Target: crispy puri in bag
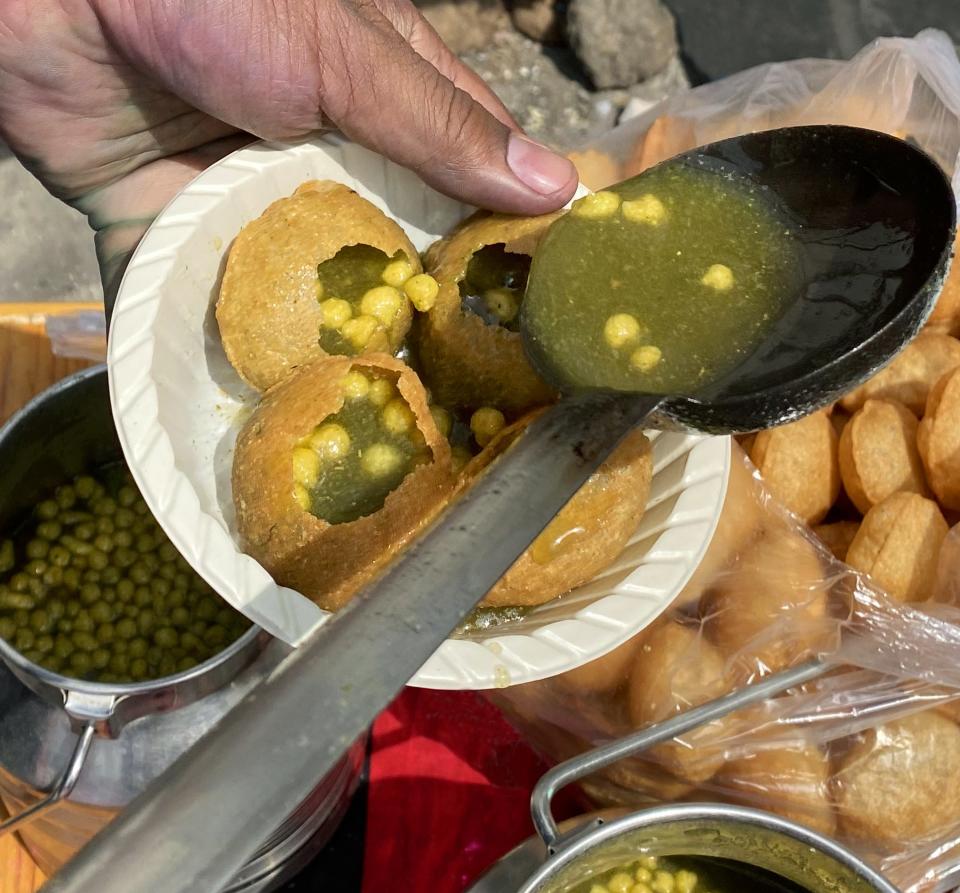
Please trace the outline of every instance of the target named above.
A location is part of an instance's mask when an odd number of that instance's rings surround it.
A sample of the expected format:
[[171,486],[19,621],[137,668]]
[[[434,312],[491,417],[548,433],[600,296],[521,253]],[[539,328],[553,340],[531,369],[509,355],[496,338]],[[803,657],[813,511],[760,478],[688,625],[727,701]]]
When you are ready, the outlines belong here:
[[821,410],[789,424],[757,433],[751,448],[750,458],[758,469],[771,493],[783,504],[809,524],[816,524],[824,518],[836,500],[841,484],[837,453],[838,438],[828,413]]
[[904,405],[919,418],[923,416],[929,391],[941,376],[960,365],[960,341],[947,335],[937,332],[921,332],[891,363],[863,385],[841,398],[840,405],[847,411],[852,413],[861,408],[868,398],[896,401]]
[[[537,605],[542,604],[592,579],[611,564],[637,529],[645,511],[652,475],[651,444],[642,431],[636,430],[628,434],[480,603],[485,606]],[[539,413],[534,412],[503,430],[462,470],[460,488],[467,488],[475,477],[504,451]]]
[[[330,181],[310,181],[301,185],[292,195],[272,203],[260,217],[243,227],[230,249],[216,310],[223,346],[229,361],[246,382],[261,391],[281,381],[295,368],[330,354],[345,355],[396,351],[410,327],[412,312],[407,297],[384,282],[381,274],[392,261],[407,264],[411,273],[420,273],[419,255],[399,225],[347,187]],[[365,299],[366,292],[377,287],[379,300]]]
[[726,658],[736,658],[735,668],[751,677],[759,671],[776,671],[836,646],[839,631],[837,622],[828,616],[829,582],[824,579],[824,568],[813,545],[799,533],[785,526],[776,525],[768,528],[757,542],[742,557],[731,574],[722,577],[704,597],[700,607],[706,636]]
[[839,521],[815,526],[813,531],[839,561],[845,561],[850,545],[855,537],[860,525],[860,521]]
[[929,492],[917,446],[918,420],[906,407],[894,401],[868,399],[845,426],[839,442],[839,464],[845,490],[859,511],[865,514],[875,505],[895,492],[912,492],[927,496]]
[[463,222],[452,234],[432,245],[426,255],[426,269],[440,285],[436,301],[427,314],[417,320],[417,344],[425,380],[440,405],[468,409],[492,405],[513,416],[554,400],[555,391],[536,375],[525,356],[517,328],[519,309],[529,267],[529,259],[541,237],[559,213],[523,218],[479,211]]
[[328,610],[338,610],[401,549],[450,498],[454,484],[448,444],[435,427],[423,387],[411,369],[386,354],[354,358],[329,357],[303,367],[268,392],[238,436],[232,478],[238,525],[247,552],[262,564],[278,583],[297,590]]
[[[637,729],[669,718],[728,693],[731,684],[725,673],[725,664],[721,653],[695,629],[665,616],[646,630],[633,668],[626,697],[630,720]],[[731,718],[727,717],[709,723],[687,734],[681,742],[677,740],[656,746],[650,753],[668,774],[693,784],[701,783],[715,774],[724,761],[723,750],[710,746],[709,742],[723,739]]]
[[876,844],[905,844],[949,828],[960,820],[960,727],[934,711],[926,711],[881,725],[860,735],[839,762],[832,784],[834,801],[837,807],[840,832],[847,837]]
[[768,747],[763,745],[752,753],[729,760],[712,780],[710,786],[718,791],[725,800],[748,807],[767,810],[830,836],[835,833],[836,819],[829,796],[830,761],[816,744],[800,742],[791,746]]
[[930,392],[924,417],[919,426],[917,442],[929,484],[941,505],[949,509],[960,510],[960,368],[944,375]]
[[909,493],[896,493],[872,508],[865,516],[847,552],[846,560],[849,565],[868,575],[893,599],[903,602],[923,601],[930,597],[935,579],[937,558],[948,529],[945,519],[936,503],[917,494]]

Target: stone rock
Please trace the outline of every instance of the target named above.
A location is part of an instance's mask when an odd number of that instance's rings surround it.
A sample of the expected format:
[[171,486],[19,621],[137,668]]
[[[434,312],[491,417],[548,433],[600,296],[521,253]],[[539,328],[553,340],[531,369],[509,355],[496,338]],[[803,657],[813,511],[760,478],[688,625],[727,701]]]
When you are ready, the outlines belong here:
[[659,0],[570,0],[567,18],[567,34],[569,42],[597,88],[629,87],[661,71],[677,53],[676,27],[672,14]]
[[570,75],[576,71],[576,59],[565,58],[561,49],[545,47],[516,32],[498,32],[489,47],[462,55],[462,60],[487,82],[530,136],[557,149],[568,149],[583,143],[586,137],[612,126],[619,110],[605,97],[597,97]]
[[691,85],[683,64],[678,56],[673,56],[664,69],[646,80],[627,88],[616,88],[597,92],[595,96],[609,99],[617,108],[623,110],[622,121],[637,116],[664,99],[687,90]]
[[510,13],[514,26],[523,34],[541,43],[554,44],[562,43],[565,38],[566,0],[513,0]]
[[509,14],[502,0],[414,0],[414,3],[451,50],[458,55],[480,49],[489,44],[498,31],[513,29]]

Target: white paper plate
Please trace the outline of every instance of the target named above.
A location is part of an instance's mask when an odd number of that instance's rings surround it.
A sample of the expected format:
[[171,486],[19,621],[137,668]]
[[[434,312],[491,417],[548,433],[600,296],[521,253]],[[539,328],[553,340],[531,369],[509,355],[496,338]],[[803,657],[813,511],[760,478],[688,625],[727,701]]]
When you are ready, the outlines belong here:
[[[294,145],[258,144],[236,152],[204,172],[174,199],[151,226],[125,273],[113,315],[108,353],[111,400],[124,455],[147,502],[169,537],[195,569],[231,604],[275,636],[295,645],[329,616],[297,592],[277,585],[262,567],[239,549],[230,486],[230,473],[235,437],[256,401],[256,394],[241,382],[222,351],[213,310],[228,248],[241,227],[308,178],[328,178],[347,184],[399,222],[419,251],[448,231],[471,210],[435,192],[409,172],[360,147],[332,136]],[[604,654],[652,621],[672,601],[694,570],[712,536],[725,492],[730,460],[730,440],[665,433],[656,437],[651,505],[636,536],[615,565],[595,581],[507,627],[445,642],[411,683],[433,688],[478,689],[530,681],[557,674]]]

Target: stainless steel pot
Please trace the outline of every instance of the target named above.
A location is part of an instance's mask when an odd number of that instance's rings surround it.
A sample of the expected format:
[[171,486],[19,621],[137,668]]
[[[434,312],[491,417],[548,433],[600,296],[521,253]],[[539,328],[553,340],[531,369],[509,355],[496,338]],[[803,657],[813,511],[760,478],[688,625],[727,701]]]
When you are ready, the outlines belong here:
[[468,893],[569,893],[600,874],[644,856],[695,856],[727,859],[768,871],[813,893],[897,893],[897,889],[854,854],[834,841],[771,813],[720,804],[678,804],[631,812],[616,810],[587,815],[558,828],[551,815],[551,800],[558,789],[622,758],[633,755],[719,717],[822,675],[827,665],[815,660],[692,710],[673,719],[562,763],[545,774],[535,789],[530,806],[538,834],[510,853],[474,884]]
[[[53,874],[117,814],[286,658],[291,649],[254,627],[218,655],[189,671],[136,685],[106,685],[71,679],[34,665],[0,639],[0,798],[10,817],[0,824],[0,834],[16,831],[44,873]],[[106,370],[98,366],[66,378],[34,399],[0,429],[0,530],[9,528],[25,515],[44,492],[88,468],[122,458],[111,419]],[[365,735],[313,790],[305,792],[302,803],[279,828],[263,828],[264,844],[224,891],[271,891],[317,852],[342,818],[362,769]],[[215,791],[198,791],[196,796],[217,796]],[[267,766],[250,770],[269,772]]]

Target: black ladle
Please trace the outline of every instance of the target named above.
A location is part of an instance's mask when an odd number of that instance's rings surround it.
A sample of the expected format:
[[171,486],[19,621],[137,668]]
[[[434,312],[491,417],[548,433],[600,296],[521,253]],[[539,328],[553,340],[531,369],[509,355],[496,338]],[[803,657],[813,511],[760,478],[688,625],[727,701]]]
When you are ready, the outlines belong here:
[[[770,191],[798,226],[793,233],[802,257],[802,282],[797,283],[797,298],[749,356],[733,370],[698,393],[657,398],[654,423],[718,433],[751,431],[784,423],[826,405],[876,373],[920,330],[939,294],[949,267],[956,223],[955,199],[945,174],[930,157],[907,142],[879,132],[834,125],[793,127],[740,136],[697,148],[667,163],[732,172]],[[521,325],[527,354],[542,376],[567,391],[564,371],[553,358],[550,346],[537,339],[528,321],[538,276],[547,276],[552,260],[552,234],[572,221],[561,217],[544,239],[533,261]],[[589,257],[591,246],[587,240],[581,250]]]
[[[769,186],[807,222],[808,230],[840,233],[832,243],[812,238],[807,247],[809,281],[803,295],[753,357],[706,393],[680,397],[593,391],[571,394],[533,421],[503,456],[369,587],[303,643],[291,657],[47,884],[48,893],[155,893],[221,889],[262,844],[266,829],[278,827],[300,804],[304,796],[464,618],[632,427],[651,420],[711,431],[746,430],[784,422],[828,402],[881,368],[919,329],[932,308],[947,271],[955,224],[954,200],[947,180],[927,155],[890,136],[844,127],[805,127],[739,137],[690,152],[684,158],[722,162]],[[845,300],[874,302],[864,325],[822,326],[823,293]],[[878,220],[909,235],[910,250],[900,256],[889,246],[858,243]],[[549,357],[530,344],[533,361],[550,376]],[[870,277],[878,287],[864,297],[855,277]]]

